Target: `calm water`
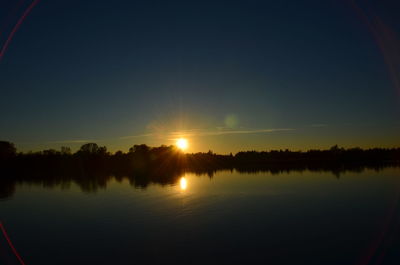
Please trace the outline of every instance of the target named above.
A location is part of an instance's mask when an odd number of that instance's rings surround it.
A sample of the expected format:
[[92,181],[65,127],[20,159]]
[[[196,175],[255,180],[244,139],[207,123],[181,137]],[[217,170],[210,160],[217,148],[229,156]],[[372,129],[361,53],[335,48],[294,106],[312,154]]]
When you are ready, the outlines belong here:
[[[400,264],[400,237],[398,196],[400,189],[400,169],[389,168],[381,171],[366,170],[361,173],[345,173],[338,178],[330,172],[292,172],[275,175],[268,173],[241,174],[236,172],[218,172],[212,177],[186,174],[174,185],[162,186],[155,184],[143,189],[136,188],[127,180],[117,181],[113,179],[104,187],[92,192],[83,191],[77,184],[67,182],[50,188],[37,185],[17,183],[14,195],[0,201],[0,219],[6,228],[11,239],[27,265],[66,264],[275,264],[321,264],[325,265],[368,264]],[[1,234],[0,245],[0,264],[18,264]]]

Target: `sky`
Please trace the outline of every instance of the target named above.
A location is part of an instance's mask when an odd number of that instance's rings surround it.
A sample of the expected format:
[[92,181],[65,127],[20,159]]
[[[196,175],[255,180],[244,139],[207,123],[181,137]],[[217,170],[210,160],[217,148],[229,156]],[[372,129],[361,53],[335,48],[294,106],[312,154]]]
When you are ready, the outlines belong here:
[[397,12],[400,6],[396,1],[305,0],[281,1],[217,1],[165,1],[147,0],[143,1],[13,0],[1,0],[0,7],[0,139],[14,142],[20,151],[33,151],[70,145],[74,151],[87,141],[107,146],[110,151],[127,151],[132,145],[144,143],[153,146],[173,144],[178,137],[186,137],[189,142],[188,152],[213,151],[219,153],[236,152],[242,150],[263,150],[280,149],[303,150],[329,147],[337,144],[344,147],[400,147],[400,19]]

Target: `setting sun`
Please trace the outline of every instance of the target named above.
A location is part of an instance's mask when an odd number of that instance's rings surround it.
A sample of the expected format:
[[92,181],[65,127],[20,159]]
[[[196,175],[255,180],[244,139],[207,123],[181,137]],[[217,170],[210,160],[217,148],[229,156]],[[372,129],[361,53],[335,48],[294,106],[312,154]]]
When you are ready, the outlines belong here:
[[181,138],[179,138],[176,142],[176,146],[182,150],[184,150],[188,148],[188,143],[187,139]]

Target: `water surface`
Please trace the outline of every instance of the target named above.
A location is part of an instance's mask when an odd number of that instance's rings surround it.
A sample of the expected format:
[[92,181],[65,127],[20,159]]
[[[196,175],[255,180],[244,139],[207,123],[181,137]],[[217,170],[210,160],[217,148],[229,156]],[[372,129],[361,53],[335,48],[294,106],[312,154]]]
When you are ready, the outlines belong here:
[[[398,196],[400,187],[400,168],[388,168],[380,171],[366,170],[360,173],[349,172],[336,176],[330,172],[291,172],[272,174],[268,172],[250,173],[239,173],[235,171],[221,171],[212,176],[185,173],[172,185],[151,184],[144,188],[138,188],[132,180],[112,178],[102,185],[83,185],[65,181],[50,185],[20,181],[15,184],[13,195],[3,198],[0,202],[0,218],[15,246],[27,265],[61,264],[272,264],[400,264],[399,249],[400,245]],[[18,264],[3,237],[0,241],[0,264]]]

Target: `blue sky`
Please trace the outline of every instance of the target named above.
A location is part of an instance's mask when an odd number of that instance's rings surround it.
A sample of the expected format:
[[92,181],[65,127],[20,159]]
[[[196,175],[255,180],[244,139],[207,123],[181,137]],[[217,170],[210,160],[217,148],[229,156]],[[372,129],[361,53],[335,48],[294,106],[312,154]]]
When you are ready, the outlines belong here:
[[[14,142],[21,151],[36,150],[64,145],[76,148],[86,141],[94,141],[113,150],[126,150],[134,144],[145,143],[150,145],[171,144],[179,136],[188,137],[191,152],[213,150],[222,153],[253,149],[259,150],[282,148],[296,149],[325,148],[333,145],[370,147],[375,146],[399,146],[399,87],[395,84],[399,80],[400,45],[398,32],[400,25],[396,12],[398,4],[387,1],[109,1],[60,1],[41,0],[34,6],[15,33],[0,61],[0,138]],[[0,9],[0,45],[4,45],[14,26],[32,2],[5,0]]]

